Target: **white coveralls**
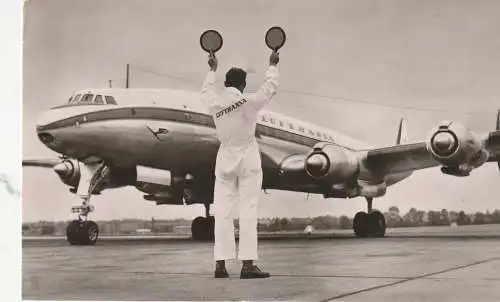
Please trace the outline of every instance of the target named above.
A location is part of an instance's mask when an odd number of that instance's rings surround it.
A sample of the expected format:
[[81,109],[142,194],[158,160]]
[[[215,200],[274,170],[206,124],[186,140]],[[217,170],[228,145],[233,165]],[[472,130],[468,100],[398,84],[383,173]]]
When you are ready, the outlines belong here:
[[220,145],[217,156],[215,171],[214,205],[215,231],[214,260],[220,260],[236,259],[236,250],[233,221],[236,206],[239,213],[240,237],[238,259],[243,260],[254,260],[258,259],[257,246],[257,214],[258,196],[262,187],[262,171],[260,154],[255,135],[256,125],[259,111],[268,103],[277,92],[279,71],[275,66],[270,66],[266,72],[265,81],[258,91],[252,94],[243,94],[237,89],[233,87],[226,87],[225,91],[219,95],[215,92],[215,72],[211,71],[207,74],[201,90],[201,100],[208,108],[211,115],[213,116]]

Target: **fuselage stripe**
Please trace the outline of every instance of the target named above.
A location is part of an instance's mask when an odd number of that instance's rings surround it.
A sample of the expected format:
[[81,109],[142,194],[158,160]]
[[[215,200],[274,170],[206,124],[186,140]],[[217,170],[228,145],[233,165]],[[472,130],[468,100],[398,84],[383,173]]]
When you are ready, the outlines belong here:
[[[181,110],[168,108],[154,107],[129,107],[125,108],[116,108],[89,112],[56,121],[49,124],[37,127],[38,132],[74,126],[78,123],[81,124],[110,120],[129,119],[162,120],[162,121],[179,122],[215,128],[215,124],[211,115],[187,110]],[[281,140],[311,147],[322,140],[302,135],[282,129],[272,127],[258,123],[256,129],[256,136],[268,136]],[[331,142],[331,143],[352,151],[356,151],[354,149]]]

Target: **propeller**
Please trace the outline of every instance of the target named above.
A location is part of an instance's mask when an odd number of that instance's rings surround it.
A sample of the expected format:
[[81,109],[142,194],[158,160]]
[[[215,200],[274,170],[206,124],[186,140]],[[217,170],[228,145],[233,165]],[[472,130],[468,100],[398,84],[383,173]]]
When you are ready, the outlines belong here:
[[45,168],[52,168],[57,165],[62,163],[64,159],[28,159],[22,161],[22,166],[42,167]]
[[496,126],[496,130],[500,130],[500,110],[498,110],[497,117]]

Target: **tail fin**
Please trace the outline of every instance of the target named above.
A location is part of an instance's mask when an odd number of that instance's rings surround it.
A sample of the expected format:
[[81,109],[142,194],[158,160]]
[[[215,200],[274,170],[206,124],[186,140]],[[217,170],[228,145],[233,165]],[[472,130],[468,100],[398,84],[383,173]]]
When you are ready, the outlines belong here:
[[403,118],[401,118],[399,125],[397,136],[396,144],[398,145],[403,144],[408,142],[408,138],[406,120]]

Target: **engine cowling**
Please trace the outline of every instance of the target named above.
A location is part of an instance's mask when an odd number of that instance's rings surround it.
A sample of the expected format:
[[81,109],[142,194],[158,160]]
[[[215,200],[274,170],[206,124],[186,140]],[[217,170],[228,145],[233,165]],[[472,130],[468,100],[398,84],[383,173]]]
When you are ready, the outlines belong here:
[[344,183],[351,180],[359,174],[359,162],[356,155],[338,146],[328,143],[322,142],[315,145],[311,153],[305,158],[305,169],[308,175],[312,177],[312,178],[324,180],[331,184]]
[[63,183],[69,186],[77,188],[80,180],[81,174],[79,166],[79,162],[77,160],[69,159],[65,159],[60,163],[54,166],[53,168],[56,173]]
[[156,201],[157,204],[183,204],[183,196],[184,194],[183,189],[179,184],[180,180],[175,180],[171,172],[167,170],[158,169],[150,167],[138,166],[134,168],[136,172],[135,183],[135,187],[139,190],[149,195],[144,195],[144,200]]
[[471,170],[480,166],[486,162],[488,158],[488,153],[485,149],[481,140],[476,135],[461,124],[450,122],[441,122],[438,127],[432,130],[427,141],[427,149],[436,161],[443,165],[441,171],[444,173],[459,176],[467,176]]

